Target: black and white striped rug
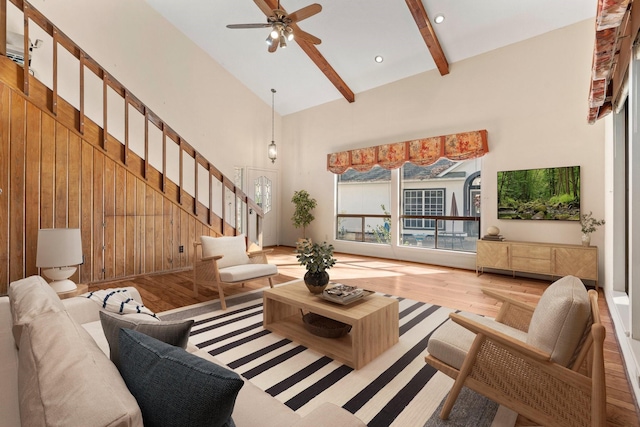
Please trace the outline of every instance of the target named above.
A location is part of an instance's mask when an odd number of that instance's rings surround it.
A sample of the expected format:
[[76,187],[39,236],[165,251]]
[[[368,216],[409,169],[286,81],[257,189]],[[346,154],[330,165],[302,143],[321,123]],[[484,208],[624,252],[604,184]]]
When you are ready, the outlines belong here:
[[[502,409],[496,413],[498,406],[488,400],[481,410],[467,409],[461,424],[454,421],[440,424],[435,411],[452,386],[453,380],[424,363],[429,335],[447,319],[451,309],[399,298],[400,342],[359,370],[355,370],[315,351],[263,329],[262,291],[255,291],[228,298],[228,311],[220,311],[218,302],[201,304],[159,314],[163,321],[190,318],[196,320],[189,340],[303,416],[324,402],[329,401],[350,411],[371,427],[443,425],[453,426],[464,425],[482,426],[513,425],[512,416],[503,421]],[[463,399],[459,399],[453,411],[465,411]]]

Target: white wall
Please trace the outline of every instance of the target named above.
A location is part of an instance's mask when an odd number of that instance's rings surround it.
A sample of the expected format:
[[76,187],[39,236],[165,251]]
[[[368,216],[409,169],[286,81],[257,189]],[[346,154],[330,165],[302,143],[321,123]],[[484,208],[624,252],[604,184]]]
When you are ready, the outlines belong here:
[[[604,218],[603,192],[604,156],[603,146],[604,128],[602,123],[587,125],[587,102],[594,35],[593,22],[589,20],[451,65],[450,75],[442,76],[436,71],[421,74],[359,94],[353,104],[340,100],[284,117],[282,160],[287,166],[283,173],[283,244],[292,244],[298,236],[287,220],[293,211],[289,199],[294,190],[306,188],[318,201],[315,220],[307,230],[312,238],[323,240],[327,231],[333,229],[334,177],[326,168],[326,154],[337,151],[471,130],[487,129],[490,152],[482,159],[482,228],[497,224],[506,239],[580,244],[580,225],[575,222],[542,222],[497,220],[496,180],[498,170],[580,165],[582,176],[582,212],[593,211],[595,218]],[[337,249],[393,257],[399,255],[399,249],[346,245],[341,242],[334,242]],[[452,256],[421,252],[418,260],[447,262]],[[604,233],[602,228],[592,236],[592,243],[602,248]],[[465,265],[474,267],[474,257],[469,257]]]

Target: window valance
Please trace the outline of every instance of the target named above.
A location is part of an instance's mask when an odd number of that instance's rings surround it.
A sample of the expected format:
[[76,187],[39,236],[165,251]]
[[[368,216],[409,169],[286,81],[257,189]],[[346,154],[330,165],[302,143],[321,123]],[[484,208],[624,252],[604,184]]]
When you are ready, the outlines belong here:
[[327,159],[327,170],[336,174],[341,174],[350,168],[363,172],[367,171],[377,165],[388,170],[398,168],[407,162],[422,166],[433,164],[441,157],[445,157],[451,160],[458,161],[480,157],[488,152],[487,130],[474,131],[407,141],[351,150],[328,154]]

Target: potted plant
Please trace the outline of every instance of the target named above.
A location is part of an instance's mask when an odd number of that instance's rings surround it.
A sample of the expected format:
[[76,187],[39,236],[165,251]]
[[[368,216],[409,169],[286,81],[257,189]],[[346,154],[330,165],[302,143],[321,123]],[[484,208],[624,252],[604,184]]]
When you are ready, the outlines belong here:
[[582,214],[580,218],[581,229],[582,233],[582,244],[585,246],[590,246],[590,234],[596,231],[597,227],[601,226],[605,224],[605,220],[598,220],[592,217],[592,213],[591,211],[587,214]]
[[330,269],[337,261],[333,256],[334,246],[325,242],[321,244],[304,241],[297,245],[296,250],[296,256],[300,265],[305,266],[307,271],[304,277],[304,281],[311,293],[321,293],[329,282],[329,275],[326,270]]
[[303,227],[303,239],[306,240],[306,228],[315,218],[311,212],[315,208],[317,203],[315,199],[311,197],[309,193],[305,190],[294,191],[294,194],[291,200],[295,207],[294,213],[291,219],[295,228]]

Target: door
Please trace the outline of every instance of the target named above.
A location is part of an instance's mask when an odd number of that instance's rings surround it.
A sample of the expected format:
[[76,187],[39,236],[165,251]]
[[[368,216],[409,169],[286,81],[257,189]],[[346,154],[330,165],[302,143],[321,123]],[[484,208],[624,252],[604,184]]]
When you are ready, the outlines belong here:
[[[278,212],[277,171],[271,170],[251,168],[247,167],[247,195],[257,203],[263,209],[264,215],[262,225],[262,246],[274,246],[278,244]],[[251,214],[249,228],[251,236],[255,235],[255,224],[256,218],[255,214]]]

